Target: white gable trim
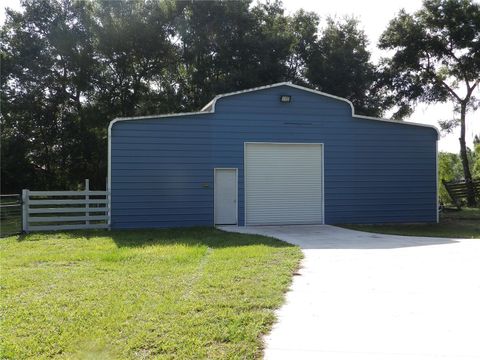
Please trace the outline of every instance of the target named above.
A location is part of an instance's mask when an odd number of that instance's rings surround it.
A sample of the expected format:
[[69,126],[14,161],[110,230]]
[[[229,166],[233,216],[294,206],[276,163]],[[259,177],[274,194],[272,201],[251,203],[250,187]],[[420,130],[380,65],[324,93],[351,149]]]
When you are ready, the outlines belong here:
[[407,125],[425,127],[431,128],[435,130],[440,138],[440,134],[438,130],[435,126],[431,125],[405,121],[400,121],[382,118],[373,117],[355,114],[353,103],[347,99],[302,86],[293,84],[290,82],[282,82],[273,84],[229,93],[217,95],[206,105],[198,112],[190,112],[156,115],[129,117],[124,117],[116,118],[109,123],[109,134],[114,123],[121,121],[151,119],[155,119],[168,117],[187,116],[215,113],[216,102],[222,98],[261,90],[283,86],[287,86],[312,93],[348,103],[351,109],[352,117],[370,120],[387,122],[402,125]]
[[352,113],[352,117],[364,119],[369,120],[374,120],[388,122],[392,123],[425,127],[432,128],[437,132],[439,138],[440,138],[440,134],[437,128],[433,125],[423,124],[412,122],[394,120],[360,115],[355,114],[353,103],[347,99],[305,87],[288,82],[276,83],[276,84],[248,89],[240,91],[217,95],[216,97],[201,109],[201,111],[215,112],[215,107],[217,100],[221,99],[221,98],[245,93],[250,92],[282,86],[287,86],[312,93],[348,103],[350,105]]

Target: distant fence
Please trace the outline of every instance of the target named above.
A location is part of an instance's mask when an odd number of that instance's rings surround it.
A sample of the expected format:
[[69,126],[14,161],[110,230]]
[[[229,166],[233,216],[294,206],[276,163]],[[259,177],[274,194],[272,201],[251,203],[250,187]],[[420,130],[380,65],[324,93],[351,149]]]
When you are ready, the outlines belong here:
[[19,194],[11,194],[7,195],[0,195],[0,237],[17,234],[22,231],[22,206],[21,199]]
[[[468,195],[468,189],[466,181],[448,182],[442,179],[442,182],[446,189],[454,204],[460,209],[462,205],[462,201],[467,199]],[[474,196],[480,199],[480,179],[472,180],[472,185]]]
[[23,206],[23,232],[36,231],[65,230],[84,229],[105,229],[109,227],[109,191],[90,191],[87,184],[86,191],[35,191],[23,190],[22,194]]

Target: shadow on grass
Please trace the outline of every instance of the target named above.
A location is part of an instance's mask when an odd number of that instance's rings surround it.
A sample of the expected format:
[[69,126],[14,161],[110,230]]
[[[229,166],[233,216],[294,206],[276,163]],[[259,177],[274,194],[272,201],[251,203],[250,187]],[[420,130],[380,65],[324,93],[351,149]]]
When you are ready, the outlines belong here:
[[292,247],[293,245],[287,243],[270,237],[225,232],[212,227],[192,227],[190,228],[149,229],[145,230],[118,230],[109,232],[111,237],[118,247],[135,247],[162,244],[168,245],[173,244],[180,244],[188,246],[207,246],[211,248],[220,248],[258,245],[262,245],[270,247]]
[[206,246],[213,248],[237,247],[241,246],[262,245],[270,247],[290,247],[295,246],[271,237],[226,232],[212,227],[191,227],[189,228],[144,229],[126,230],[86,230],[80,231],[48,232],[24,234],[18,236],[17,241],[41,241],[58,237],[66,240],[83,238],[90,239],[104,237],[112,239],[118,247],[141,247],[159,245],[168,245],[179,244],[187,246]]
[[[438,231],[427,231],[424,227],[420,232],[416,224],[384,225],[380,226],[370,225],[342,225],[343,228],[321,225],[313,226],[285,226],[227,227],[223,229],[208,227],[120,230],[90,230],[42,233],[34,233],[18,236],[17,241],[40,241],[53,240],[72,241],[82,239],[86,240],[102,238],[111,239],[118,248],[130,248],[163,245],[206,246],[213,248],[222,248],[261,245],[274,248],[289,247],[297,245],[304,249],[387,249],[433,245],[451,244],[458,241],[453,235],[458,233],[449,229],[441,232],[443,236],[439,236]],[[435,224],[436,227],[442,227],[442,224]]]

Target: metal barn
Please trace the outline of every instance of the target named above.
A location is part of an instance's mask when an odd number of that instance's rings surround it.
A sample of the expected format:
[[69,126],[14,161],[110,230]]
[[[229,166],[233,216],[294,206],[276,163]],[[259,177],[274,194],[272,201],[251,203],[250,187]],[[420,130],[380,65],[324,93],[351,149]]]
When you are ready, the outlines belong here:
[[109,126],[109,185],[111,193],[111,225],[112,229],[202,226],[229,224],[248,225],[437,222],[437,151],[438,131],[432,126],[355,115],[352,103],[345,99],[288,83],[279,83],[271,85],[217,96],[199,112],[115,119]]

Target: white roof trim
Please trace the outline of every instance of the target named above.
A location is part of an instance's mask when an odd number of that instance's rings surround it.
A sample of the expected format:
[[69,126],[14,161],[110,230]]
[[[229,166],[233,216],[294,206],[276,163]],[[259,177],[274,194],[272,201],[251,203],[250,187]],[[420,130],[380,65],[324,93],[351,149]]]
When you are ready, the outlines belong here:
[[355,114],[353,103],[347,99],[326,93],[316,90],[293,84],[290,82],[282,82],[273,84],[229,93],[221,94],[216,96],[198,112],[192,112],[168,114],[131,117],[116,118],[109,123],[109,133],[113,124],[119,121],[150,119],[181,116],[200,115],[204,114],[215,113],[215,109],[216,103],[219,99],[230,96],[272,88],[282,86],[287,86],[319,95],[327,97],[348,103],[350,105],[352,113],[352,117],[370,120],[380,121],[403,125],[408,125],[432,128],[437,132],[438,138],[440,138],[440,134],[437,128],[433,125],[423,124],[412,122],[402,121],[359,115]]

